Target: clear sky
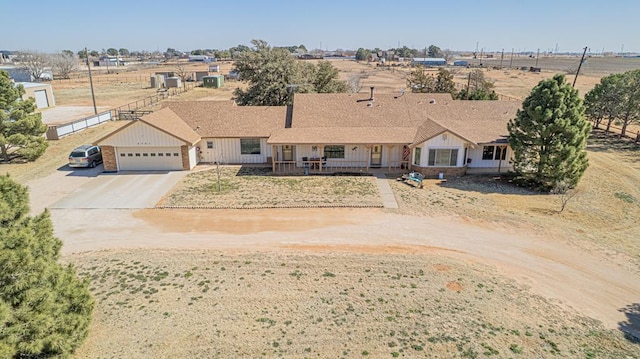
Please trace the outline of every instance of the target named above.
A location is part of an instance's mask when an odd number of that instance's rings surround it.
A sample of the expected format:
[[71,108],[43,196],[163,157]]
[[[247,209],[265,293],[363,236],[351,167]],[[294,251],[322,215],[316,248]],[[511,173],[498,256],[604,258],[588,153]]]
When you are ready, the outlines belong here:
[[249,45],[252,39],[263,39],[275,46],[304,45],[309,49],[320,48],[325,49],[390,48],[404,45],[421,49],[432,44],[455,50],[473,50],[477,47],[486,51],[537,51],[555,51],[556,44],[561,52],[579,52],[587,45],[591,52],[611,51],[640,52],[640,0],[540,0],[536,1],[460,0],[439,1],[413,0],[367,0],[296,0],[230,0],[224,1],[170,0],[0,0],[0,50],[35,50],[53,52],[68,49],[76,52],[85,47],[95,50],[112,47],[133,50],[165,51],[169,47],[185,51],[199,48],[224,49],[241,44]]

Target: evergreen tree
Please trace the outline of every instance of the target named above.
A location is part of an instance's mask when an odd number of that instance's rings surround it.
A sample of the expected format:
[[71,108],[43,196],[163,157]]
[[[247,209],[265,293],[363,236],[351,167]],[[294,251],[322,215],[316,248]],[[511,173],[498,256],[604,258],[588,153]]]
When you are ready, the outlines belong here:
[[339,73],[337,68],[336,68],[328,61],[319,61],[315,69],[315,73],[313,83],[315,92],[320,93],[343,93],[349,91],[349,87],[345,81],[338,80]]
[[454,96],[456,92],[455,85],[453,81],[453,74],[447,70],[443,68],[439,68],[437,78],[436,76],[435,91],[437,93],[450,93]]
[[440,58],[444,57],[444,55],[442,51],[439,47],[434,45],[430,45],[428,48],[428,51],[427,56],[430,58]]
[[576,185],[588,166],[588,162],[585,149],[590,127],[584,116],[584,106],[575,89],[565,82],[565,75],[555,75],[552,79],[542,80],[523,102],[523,108],[517,112],[516,118],[508,123],[509,142],[515,153],[513,163],[514,169],[521,180],[542,190],[552,190],[565,183],[570,189]]
[[363,48],[360,48],[356,51],[355,58],[358,61],[368,61],[371,55],[371,51]]
[[426,72],[424,67],[420,66],[416,66],[410,73],[407,78],[407,86],[415,93],[431,93],[435,92],[436,86],[436,82],[435,78]]
[[54,236],[51,220],[47,211],[36,217],[27,216],[29,211],[27,188],[11,180],[8,176],[0,176],[0,358],[31,358],[68,357],[83,341],[87,335],[94,303],[89,291],[87,282],[78,280],[75,276],[75,271],[72,265],[64,266],[58,263],[62,242]]
[[[31,98],[23,101],[22,96],[25,92],[22,85],[15,86],[10,80],[7,71],[0,71],[0,154],[3,160],[7,162],[16,157],[22,157],[28,160],[35,160],[43,154],[48,144],[43,136],[47,128],[42,122],[40,113],[34,113],[35,109],[35,101]],[[16,152],[10,152],[10,150],[16,148]]]

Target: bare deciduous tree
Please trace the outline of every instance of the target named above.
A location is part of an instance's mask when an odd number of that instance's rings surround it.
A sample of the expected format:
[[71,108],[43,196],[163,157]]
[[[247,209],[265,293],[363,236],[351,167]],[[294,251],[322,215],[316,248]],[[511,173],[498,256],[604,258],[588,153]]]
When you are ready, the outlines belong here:
[[452,50],[448,49],[444,49],[442,52],[443,57],[446,61],[448,64],[453,58],[454,54]]
[[77,60],[73,54],[65,53],[59,53],[51,56],[50,60],[52,68],[54,72],[59,78],[68,79],[71,72],[75,71],[78,64]]
[[560,208],[558,213],[562,213],[566,207],[567,203],[578,194],[577,189],[570,187],[565,181],[561,181],[552,189],[551,193],[557,195],[560,203]]
[[42,79],[46,69],[49,65],[49,59],[47,55],[43,53],[36,51],[22,51],[17,54],[16,61],[20,63],[22,67],[26,69],[33,78],[34,81],[39,81]]
[[175,75],[182,79],[183,85],[184,86],[186,82],[190,75],[189,71],[187,70],[185,65],[179,64],[178,64],[174,67]]
[[362,87],[361,82],[361,78],[359,75],[355,75],[350,77],[347,81],[347,83],[352,93],[358,93],[361,89]]

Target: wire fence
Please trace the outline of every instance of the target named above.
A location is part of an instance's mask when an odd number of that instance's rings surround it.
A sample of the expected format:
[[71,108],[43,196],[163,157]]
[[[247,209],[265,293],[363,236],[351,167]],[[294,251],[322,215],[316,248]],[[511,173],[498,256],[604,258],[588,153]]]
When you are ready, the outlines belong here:
[[113,118],[117,120],[124,119],[131,119],[131,116],[120,116],[121,113],[130,114],[134,112],[150,108],[152,106],[170,97],[182,94],[192,90],[200,84],[200,82],[184,82],[182,87],[165,88],[159,89],[157,94],[152,96],[137,100],[127,104],[111,109],[113,113]]
[[116,107],[102,113],[71,121],[65,124],[49,125],[45,137],[49,140],[57,140],[62,137],[111,120],[134,120],[145,114],[152,113],[148,109],[168,98],[185,93],[197,87],[199,83],[195,82],[187,82],[182,87],[172,88],[163,88],[155,95],[140,99],[124,105]]

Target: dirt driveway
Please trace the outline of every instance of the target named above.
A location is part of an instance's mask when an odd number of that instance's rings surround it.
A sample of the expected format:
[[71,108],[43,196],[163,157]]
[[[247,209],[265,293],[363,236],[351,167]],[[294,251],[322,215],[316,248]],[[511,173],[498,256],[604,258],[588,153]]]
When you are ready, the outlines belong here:
[[363,209],[181,210],[91,210],[53,209],[52,214],[56,233],[64,242],[63,253],[71,253],[118,248],[184,248],[199,249],[210,248],[240,251],[386,252],[391,253],[420,253],[429,252],[493,266],[502,274],[531,287],[532,291],[580,313],[600,320],[609,328],[617,328],[619,323],[627,319],[620,309],[640,299],[640,286],[636,274],[619,265],[560,241],[511,232],[491,225],[465,222],[459,219],[418,217],[395,214],[388,210]]

